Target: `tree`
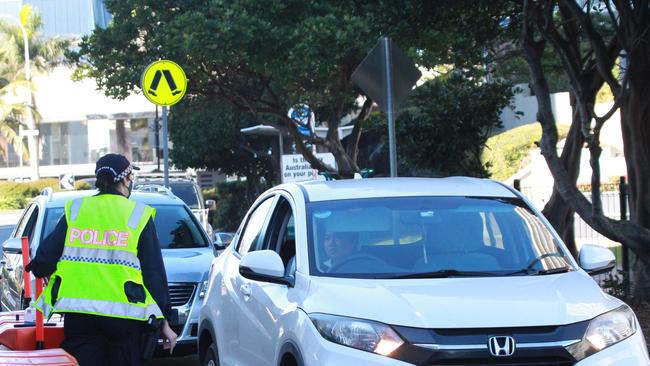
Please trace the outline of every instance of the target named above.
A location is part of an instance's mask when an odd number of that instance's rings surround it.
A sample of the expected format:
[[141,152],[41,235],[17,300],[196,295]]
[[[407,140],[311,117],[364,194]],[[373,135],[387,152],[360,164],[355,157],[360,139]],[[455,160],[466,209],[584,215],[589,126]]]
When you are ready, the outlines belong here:
[[[524,4],[521,40],[530,70],[532,84],[539,103],[538,119],[543,130],[540,147],[554,177],[556,190],[569,207],[574,210],[592,227],[605,236],[621,243],[632,250],[641,260],[636,269],[637,278],[635,296],[645,298],[650,295],[647,270],[650,257],[650,210],[647,203],[650,198],[650,189],[647,184],[650,177],[650,154],[647,149],[649,132],[646,121],[650,118],[647,81],[650,77],[650,9],[647,1],[631,2],[612,0],[577,2],[568,0],[542,1],[526,0]],[[569,81],[576,108],[573,128],[588,145],[592,170],[592,201],[590,202],[580,193],[575,185],[570,171],[556,152],[557,131],[550,103],[548,82],[540,61],[542,53],[547,46],[552,47],[561,63]],[[620,107],[625,154],[630,185],[630,201],[631,221],[614,220],[604,215],[600,198],[600,179],[599,158],[601,151],[599,140],[603,124]],[[602,79],[611,89],[615,98],[615,103],[612,109],[604,115],[598,116],[593,110],[593,100],[598,89],[590,83]],[[612,69],[620,50],[625,51],[628,66],[622,68],[624,76],[620,81],[615,78]],[[607,15],[613,33],[599,32],[594,20],[600,14]],[[588,40],[588,49],[580,53],[576,52],[575,33]],[[598,75],[590,79],[584,76],[590,69]]]
[[[484,60],[490,53],[487,39],[500,28],[497,19],[491,12],[500,10],[484,0],[479,7],[468,1],[464,10],[471,11],[475,19],[466,18],[461,10],[448,17],[437,13],[452,1],[433,2],[407,1],[396,7],[393,1],[307,2],[298,0],[188,1],[181,2],[163,1],[110,0],[105,2],[114,19],[107,29],[97,29],[81,43],[79,51],[70,55],[80,66],[78,75],[94,77],[99,85],[111,96],[124,97],[138,86],[141,71],[152,61],[162,58],[173,59],[183,66],[189,79],[189,95],[199,95],[215,103],[225,101],[250,114],[251,122],[271,125],[293,137],[297,150],[317,169],[348,177],[360,169],[355,159],[362,130],[360,123],[372,113],[372,101],[367,98],[361,106],[356,102],[363,93],[349,80],[352,73],[381,35],[389,35],[423,66],[431,66],[445,60],[461,67],[476,59]],[[306,103],[312,108],[318,121],[329,128],[324,139],[315,135],[301,136],[294,121],[287,116],[287,110],[299,103]],[[460,16],[471,25],[461,34],[480,34],[486,41],[479,47],[467,37],[446,31],[446,24],[453,21],[453,16]],[[323,146],[334,154],[337,164],[336,170],[316,159],[305,143]],[[338,129],[344,116],[353,115],[353,133],[344,146],[339,139]],[[462,39],[451,47],[440,41]]]
[[[495,129],[501,126],[499,114],[502,109],[508,106],[512,95],[510,83],[501,82],[485,83],[467,77],[459,72],[453,72],[429,81],[415,89],[405,102],[396,121],[397,148],[400,159],[399,175],[420,176],[440,176],[463,175],[485,177],[489,175],[487,168],[481,162],[480,156],[488,138]],[[386,121],[383,115],[375,115],[367,122],[366,142],[362,161],[379,175],[388,175],[384,161],[387,154],[386,139]]]
[[[27,80],[24,70],[25,65],[23,33],[19,26],[10,23],[0,22],[0,32],[3,38],[0,44],[0,94],[0,134],[17,149],[19,145],[19,138],[15,131],[19,124],[24,123],[28,111],[36,116],[35,126],[26,126],[30,128],[38,128],[38,117],[37,108],[32,94],[31,107],[26,103],[6,102],[18,94],[22,94],[28,87],[32,87],[31,80]],[[24,5],[20,11],[20,21],[27,34],[29,49],[31,72],[46,72],[55,66],[63,63],[65,59],[63,54],[72,44],[71,40],[58,37],[44,37],[39,33],[43,24],[40,15],[29,5]],[[37,150],[35,144],[29,145],[30,154]],[[38,166],[38,157],[34,157],[34,162]]]
[[268,137],[250,137],[244,140],[240,132],[241,127],[249,127],[247,114],[238,110],[231,105],[225,102],[214,104],[202,97],[191,97],[183,101],[176,107],[171,115],[169,126],[170,138],[174,143],[174,147],[171,151],[171,158],[176,166],[180,168],[192,167],[197,168],[207,168],[220,171],[225,174],[238,174],[246,177],[247,193],[246,200],[250,206],[254,200],[266,187],[261,181],[269,183],[274,179],[273,172],[277,170],[274,164],[276,157],[270,154],[272,148]]

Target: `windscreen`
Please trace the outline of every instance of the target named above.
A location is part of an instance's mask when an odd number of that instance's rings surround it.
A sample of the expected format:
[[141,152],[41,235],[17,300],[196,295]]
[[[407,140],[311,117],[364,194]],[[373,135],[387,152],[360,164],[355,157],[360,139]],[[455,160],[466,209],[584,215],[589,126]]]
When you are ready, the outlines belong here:
[[196,209],[200,208],[200,206],[197,193],[193,185],[183,184],[176,185],[172,183],[171,187],[172,193],[183,201],[192,209]]
[[308,205],[308,217],[310,268],[312,274],[326,276],[362,278],[399,278],[413,276],[430,277],[530,275],[561,269],[571,270],[570,262],[546,227],[534,213],[519,199],[468,197],[397,197],[398,198],[363,199],[313,202]]
[[[161,249],[190,248],[204,247],[209,246],[200,229],[192,218],[191,213],[184,206],[176,205],[152,205],[156,210],[156,214],[154,221],[158,237],[160,241]],[[59,220],[63,215],[63,207],[56,208],[48,208],[46,212],[44,228],[42,238],[44,238],[52,232]]]

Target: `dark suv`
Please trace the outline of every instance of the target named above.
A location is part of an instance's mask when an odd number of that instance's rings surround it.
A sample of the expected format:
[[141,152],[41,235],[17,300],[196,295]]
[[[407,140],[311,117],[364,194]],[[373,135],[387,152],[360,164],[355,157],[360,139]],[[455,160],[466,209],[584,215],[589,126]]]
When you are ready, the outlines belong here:
[[[169,185],[172,193],[183,201],[192,211],[210,237],[213,235],[212,228],[208,220],[208,211],[213,209],[216,205],[215,200],[204,200],[201,190],[195,182],[189,179],[175,178],[169,178]],[[144,192],[155,192],[164,191],[164,180],[157,178],[153,179],[149,178],[139,178],[134,184],[134,190]]]

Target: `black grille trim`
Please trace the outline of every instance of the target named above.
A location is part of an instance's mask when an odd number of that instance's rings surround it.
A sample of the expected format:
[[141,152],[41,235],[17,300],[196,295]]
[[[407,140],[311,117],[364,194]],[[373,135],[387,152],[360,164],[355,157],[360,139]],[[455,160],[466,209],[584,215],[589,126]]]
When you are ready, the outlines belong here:
[[171,306],[182,306],[190,302],[194,295],[196,288],[196,284],[192,283],[169,283],[169,294],[170,298]]
[[[566,325],[522,327],[433,329],[391,326],[402,338],[406,342],[393,353],[390,357],[417,365],[450,366],[498,365],[507,366],[571,366],[577,362],[568,351],[556,342],[582,339],[590,321],[585,321]],[[488,339],[493,336],[512,336],[517,344],[544,344],[548,342],[548,346],[525,348],[515,348],[514,355],[507,357],[496,357],[491,355],[488,349]],[[441,346],[429,348],[424,345],[436,345]],[[478,349],[476,345],[486,345]]]

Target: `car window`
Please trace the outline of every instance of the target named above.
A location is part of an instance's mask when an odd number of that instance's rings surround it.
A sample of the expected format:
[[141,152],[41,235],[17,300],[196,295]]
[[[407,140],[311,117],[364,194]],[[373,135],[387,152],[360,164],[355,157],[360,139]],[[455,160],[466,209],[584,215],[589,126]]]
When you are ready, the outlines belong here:
[[52,208],[46,208],[43,229],[41,235],[41,240],[44,240],[55,228],[57,224],[61,218],[64,214],[64,207],[54,207]]
[[237,252],[242,255],[246,254],[250,249],[254,250],[256,248],[263,238],[262,231],[267,217],[273,201],[273,198],[268,198],[256,207],[250,215],[246,225],[238,243]]
[[163,249],[190,248],[205,247],[209,245],[202,233],[201,229],[190,211],[183,206],[177,205],[152,205],[156,210],[156,214],[154,221],[162,250]]
[[15,237],[22,237],[26,231],[26,228],[34,210],[36,209],[37,205],[35,204],[31,204],[25,211],[25,212],[19,221],[15,232]]
[[280,256],[286,269],[289,263],[296,256],[295,232],[295,225],[293,212],[290,203],[284,197],[280,196],[274,210],[273,215],[269,221],[269,227],[267,230],[267,235],[263,249],[270,249],[276,251]]
[[[152,205],[156,210],[156,215],[154,219],[156,230],[160,243],[162,249],[189,248],[206,247],[208,244],[193,216],[184,206],[178,205]],[[49,208],[46,212],[44,228],[42,238],[47,237],[54,229],[59,220],[63,215],[63,207]]]
[[193,209],[197,209],[201,208],[199,203],[198,194],[194,186],[189,184],[175,184],[171,183],[170,186],[172,193],[186,203],[189,207]]
[[481,272],[487,275],[529,274],[539,270],[570,268],[570,262],[542,221],[519,199],[468,197],[398,197],[399,198],[363,199],[317,202],[308,203],[308,217],[310,270],[315,275],[368,278],[399,276],[448,270]]
[[29,238],[29,242],[31,245],[34,241],[34,235],[38,218],[39,213],[39,209],[37,205],[34,205],[34,208],[29,217],[23,231],[21,236],[26,236]]

